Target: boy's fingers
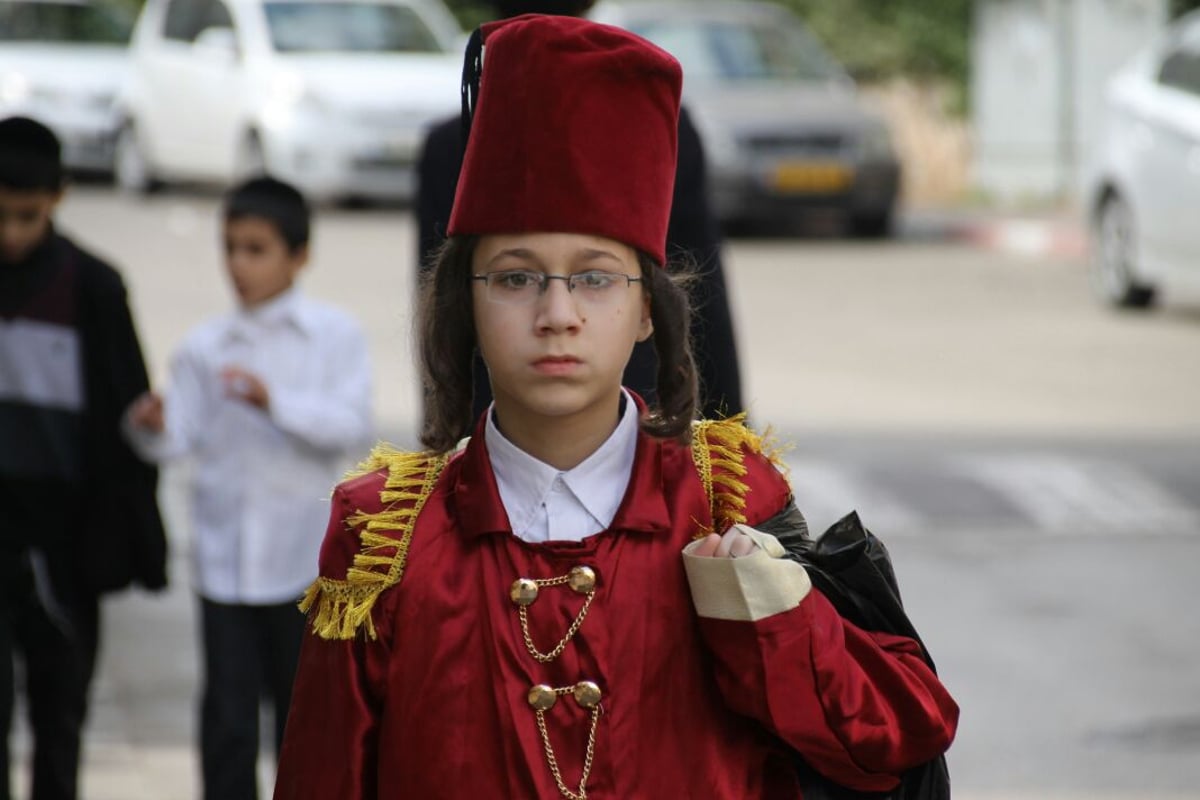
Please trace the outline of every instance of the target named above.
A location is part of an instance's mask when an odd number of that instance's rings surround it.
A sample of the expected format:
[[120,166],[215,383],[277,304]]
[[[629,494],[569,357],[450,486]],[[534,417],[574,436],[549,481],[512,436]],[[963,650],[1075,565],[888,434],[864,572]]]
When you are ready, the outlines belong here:
[[154,413],[157,409],[161,408],[161,401],[154,393],[147,392],[139,397],[135,403],[133,412],[135,417],[140,418],[145,418],[149,415]]
[[162,397],[152,392],[146,392],[135,401],[131,414],[132,422],[140,427],[158,431],[164,427],[163,402]]
[[757,547],[756,543],[751,538],[735,528],[731,528],[723,535],[713,533],[706,536],[691,554],[695,556],[723,558],[735,558],[750,555]]
[[225,384],[226,391],[236,396],[247,397],[253,393],[255,380],[252,375],[239,368],[229,367],[222,371],[221,376]]
[[750,538],[736,528],[730,528],[722,537],[715,554],[716,557],[740,557],[750,554],[756,546]]
[[721,536],[715,533],[710,533],[701,542],[699,546],[693,551],[693,555],[703,557],[711,557],[715,555],[717,549],[721,542]]
[[742,557],[749,555],[756,549],[756,545],[753,540],[743,534],[739,533],[730,548],[730,556],[735,558]]

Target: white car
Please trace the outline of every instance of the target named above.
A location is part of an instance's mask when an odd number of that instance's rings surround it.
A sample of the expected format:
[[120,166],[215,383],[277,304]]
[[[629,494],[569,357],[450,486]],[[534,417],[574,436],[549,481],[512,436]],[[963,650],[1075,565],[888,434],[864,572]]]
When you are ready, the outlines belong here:
[[64,163],[69,169],[107,172],[111,167],[117,120],[113,104],[126,64],[127,47],[134,21],[115,6],[78,0],[0,0],[0,118],[17,115],[33,117],[54,130],[62,142]]
[[415,188],[415,163],[428,124],[459,112],[463,32],[440,0],[147,0],[132,38],[130,71],[119,100],[123,117],[117,140],[115,172],[118,186],[143,192],[164,181],[194,181],[224,185],[263,170],[295,184],[316,201],[364,198],[410,200]]
[[1088,205],[1093,234],[1092,279],[1099,296],[1110,304],[1123,307],[1147,307],[1154,301],[1157,289],[1170,285],[1200,287],[1200,12],[1192,12],[1173,23],[1159,43],[1141,55],[1113,79],[1109,87],[1105,123]]

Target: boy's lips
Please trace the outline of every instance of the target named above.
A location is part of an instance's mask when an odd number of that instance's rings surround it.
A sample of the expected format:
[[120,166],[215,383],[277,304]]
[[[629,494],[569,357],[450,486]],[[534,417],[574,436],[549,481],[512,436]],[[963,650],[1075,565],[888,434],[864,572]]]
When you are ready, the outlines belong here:
[[555,375],[560,374],[564,374],[572,371],[582,363],[578,358],[571,356],[545,356],[534,361],[533,366],[536,371],[545,374]]

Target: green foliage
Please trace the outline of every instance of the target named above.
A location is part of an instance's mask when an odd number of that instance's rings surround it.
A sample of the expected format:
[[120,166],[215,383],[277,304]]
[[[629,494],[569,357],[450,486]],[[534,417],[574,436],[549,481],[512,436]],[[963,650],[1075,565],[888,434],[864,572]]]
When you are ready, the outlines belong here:
[[874,80],[902,74],[923,77],[941,77],[956,82],[965,82],[969,56],[968,40],[972,0],[786,0],[781,0],[781,4],[791,7],[806,21],[816,34],[857,79]]

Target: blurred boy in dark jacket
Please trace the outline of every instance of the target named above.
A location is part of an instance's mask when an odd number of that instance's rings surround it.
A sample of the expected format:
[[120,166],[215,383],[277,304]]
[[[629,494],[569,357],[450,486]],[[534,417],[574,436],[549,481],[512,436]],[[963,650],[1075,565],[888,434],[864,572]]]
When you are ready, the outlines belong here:
[[0,719],[6,730],[0,753],[0,800],[10,798],[8,740],[15,694],[13,660],[22,657],[34,747],[32,796],[41,800],[75,799],[82,727],[98,648],[100,595],[137,583],[152,590],[165,587],[166,542],[156,498],[157,471],[136,457],[120,436],[120,418],[126,406],[148,386],[143,358],[119,273],[54,229],[53,215],[65,189],[59,142],[50,130],[34,120],[16,117],[0,120],[0,675]]

